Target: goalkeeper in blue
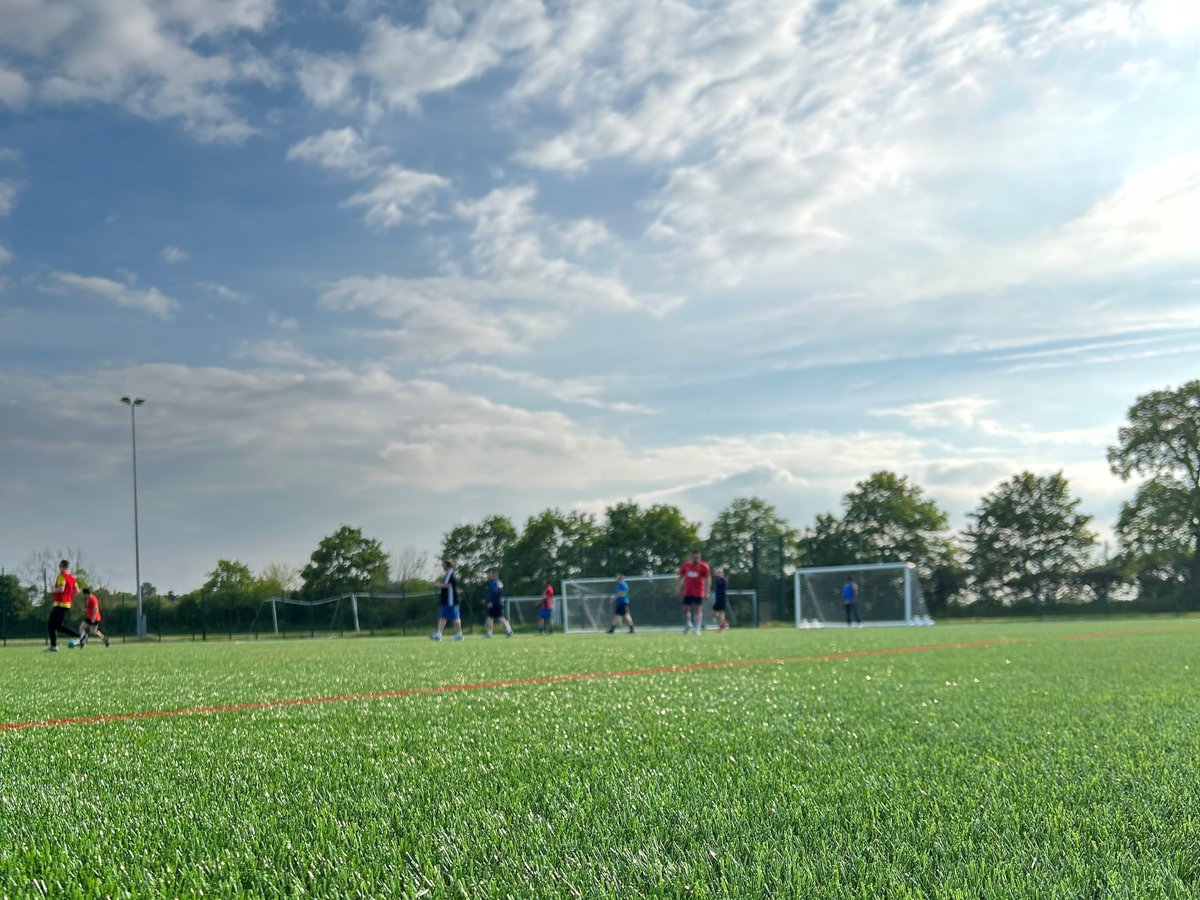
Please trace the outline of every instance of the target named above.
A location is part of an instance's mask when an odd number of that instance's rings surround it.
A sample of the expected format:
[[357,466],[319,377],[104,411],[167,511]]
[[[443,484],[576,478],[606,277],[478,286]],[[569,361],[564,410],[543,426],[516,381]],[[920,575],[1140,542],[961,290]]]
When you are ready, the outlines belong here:
[[632,618],[629,612],[629,588],[627,582],[622,574],[618,574],[616,578],[616,585],[613,596],[614,612],[612,624],[607,633],[612,634],[622,621],[628,628],[628,633],[634,633],[634,627]]
[[502,592],[503,584],[499,578],[498,568],[487,569],[488,582],[487,589],[487,596],[484,602],[487,607],[486,629],[485,638],[493,638],[493,624],[496,620],[505,628],[505,637],[511,637],[513,633],[511,625],[505,614]]

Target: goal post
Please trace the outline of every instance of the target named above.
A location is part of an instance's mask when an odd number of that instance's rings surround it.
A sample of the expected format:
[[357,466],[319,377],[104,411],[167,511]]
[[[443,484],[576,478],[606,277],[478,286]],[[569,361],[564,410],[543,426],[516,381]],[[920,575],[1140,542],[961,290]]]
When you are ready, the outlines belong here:
[[794,600],[795,624],[797,628],[849,624],[842,592],[848,578],[853,578],[858,588],[857,610],[863,625],[932,625],[915,564],[908,562],[801,568],[794,573]]
[[[607,630],[612,623],[616,582],[614,577],[568,579],[563,581],[561,597],[561,622],[564,632]],[[675,628],[682,625],[682,608],[680,598],[676,591],[678,580],[676,573],[645,576],[630,576],[625,579],[629,587],[629,612],[637,629]],[[706,608],[711,605],[711,598],[707,598]]]

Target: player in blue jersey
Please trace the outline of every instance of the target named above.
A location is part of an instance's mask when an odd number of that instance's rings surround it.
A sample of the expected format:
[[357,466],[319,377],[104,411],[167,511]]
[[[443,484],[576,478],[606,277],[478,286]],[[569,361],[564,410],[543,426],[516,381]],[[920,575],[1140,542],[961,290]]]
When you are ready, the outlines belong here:
[[436,631],[430,636],[433,641],[441,641],[444,629],[448,622],[453,622],[455,631],[454,640],[459,642],[464,639],[462,631],[460,600],[457,581],[455,576],[453,560],[443,559],[444,575],[439,583],[439,618]]
[[628,633],[634,633],[634,627],[632,618],[629,612],[629,588],[627,582],[622,574],[618,574],[616,578],[616,584],[613,595],[614,609],[612,624],[608,632],[610,634],[614,633],[618,625],[622,622],[628,627]]
[[852,626],[851,618],[861,627],[862,621],[859,612],[858,602],[859,596],[859,588],[852,576],[848,576],[842,588],[842,599],[846,610],[847,628]]
[[487,607],[486,630],[485,638],[493,638],[493,622],[498,621],[505,628],[505,637],[511,637],[513,632],[510,622],[505,616],[504,604],[502,594],[503,585],[499,578],[498,569],[492,568],[486,572],[488,578],[487,597],[484,602]]

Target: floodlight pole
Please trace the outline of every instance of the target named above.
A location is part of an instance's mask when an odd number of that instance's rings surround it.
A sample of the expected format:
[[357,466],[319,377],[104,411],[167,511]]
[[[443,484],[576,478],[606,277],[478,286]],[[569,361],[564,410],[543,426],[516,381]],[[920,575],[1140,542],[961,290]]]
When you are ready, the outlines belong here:
[[137,637],[142,638],[146,636],[146,624],[143,608],[142,583],[140,577],[140,551],[138,509],[137,474],[136,453],[136,407],[144,404],[145,398],[122,396],[120,402],[129,407],[131,415],[131,431],[134,521],[135,555],[136,603],[136,631]]

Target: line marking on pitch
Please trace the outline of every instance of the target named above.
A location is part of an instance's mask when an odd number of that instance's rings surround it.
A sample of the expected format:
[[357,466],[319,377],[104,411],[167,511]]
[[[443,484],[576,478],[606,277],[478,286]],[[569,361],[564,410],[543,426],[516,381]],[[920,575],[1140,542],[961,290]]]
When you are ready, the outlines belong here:
[[[647,676],[742,667],[750,667],[832,661],[997,646],[1025,642],[1030,639],[1014,638],[1000,638],[980,641],[904,646],[790,657],[774,657],[706,662],[614,671],[574,673],[411,688],[350,694],[283,699],[203,706],[0,723],[0,731],[183,717],[322,704],[358,702],[418,696],[603,679]],[[1115,631],[1064,636],[1060,639],[1089,639],[1136,634],[1147,634],[1183,630],[1169,629]]]

